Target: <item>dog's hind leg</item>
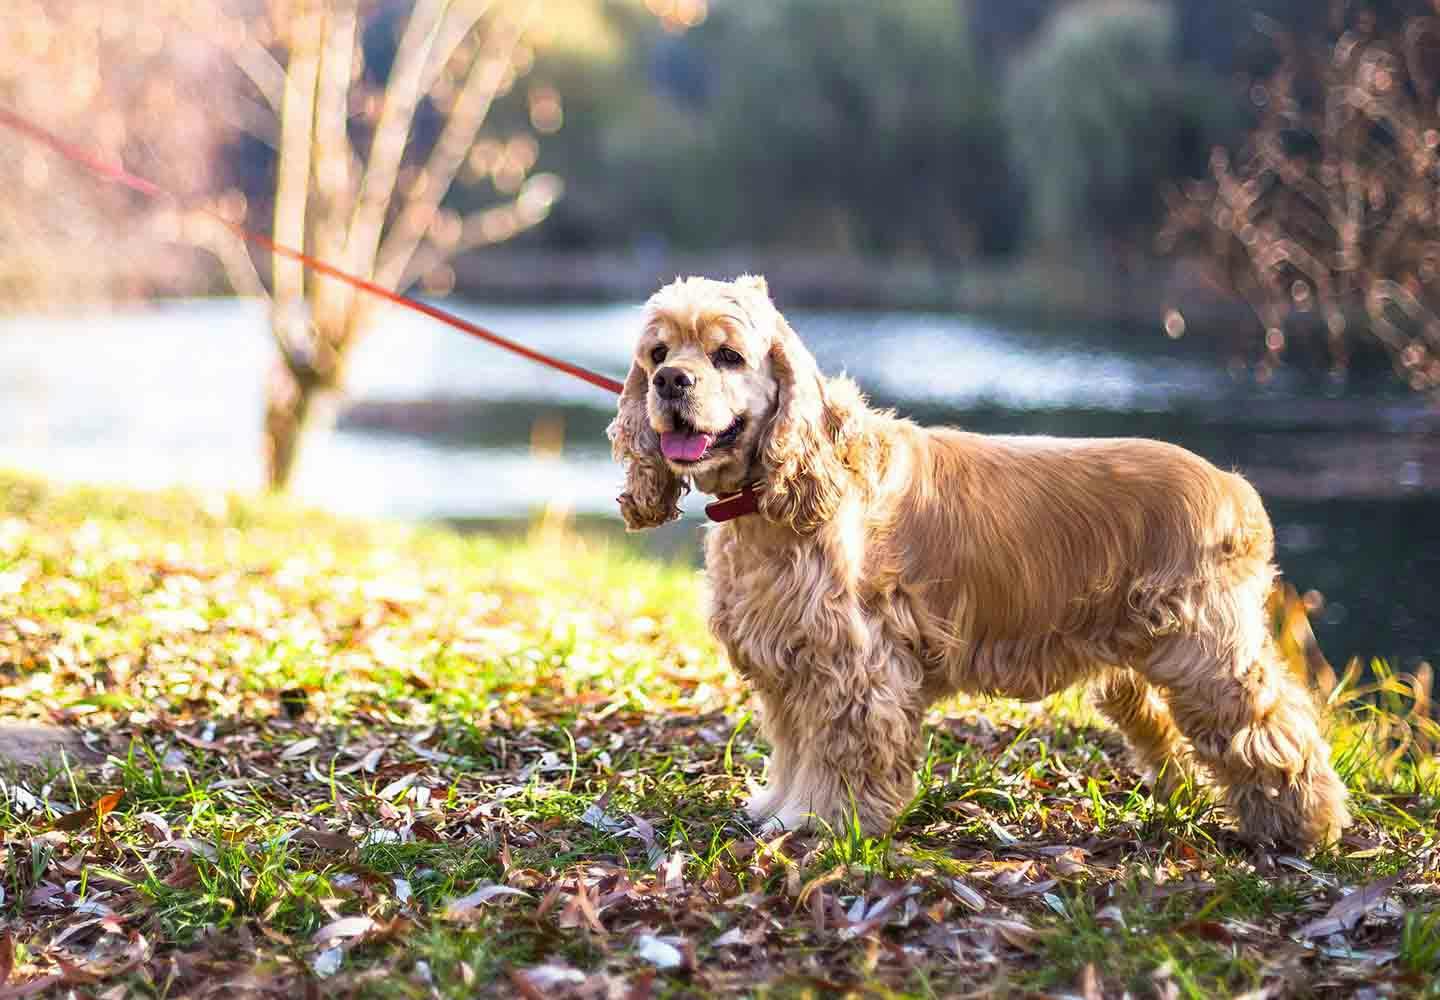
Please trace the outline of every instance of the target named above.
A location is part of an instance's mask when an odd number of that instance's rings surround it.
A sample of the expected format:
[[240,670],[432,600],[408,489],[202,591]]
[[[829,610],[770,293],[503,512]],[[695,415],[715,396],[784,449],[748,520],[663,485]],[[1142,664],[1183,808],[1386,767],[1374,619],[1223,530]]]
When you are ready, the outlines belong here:
[[1250,627],[1220,630],[1220,635],[1177,635],[1162,641],[1144,668],[1149,681],[1164,687],[1176,724],[1223,789],[1226,802],[1246,836],[1309,849],[1334,840],[1350,821],[1345,803],[1347,791],[1331,764],[1329,746],[1321,734],[1318,709],[1310,694],[1274,654],[1258,603],[1249,622],[1251,609],[1237,609]]
[[1131,669],[1115,668],[1105,673],[1093,687],[1092,694],[1097,708],[1124,734],[1137,764],[1151,786],[1156,798],[1168,802],[1177,792],[1195,789],[1196,777],[1189,761],[1190,751],[1160,691]]

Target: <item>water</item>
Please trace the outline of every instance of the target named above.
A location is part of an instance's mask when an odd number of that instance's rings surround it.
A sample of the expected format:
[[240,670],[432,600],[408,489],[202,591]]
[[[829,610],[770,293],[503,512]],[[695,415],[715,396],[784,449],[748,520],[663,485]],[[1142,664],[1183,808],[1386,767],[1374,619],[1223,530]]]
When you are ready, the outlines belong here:
[[[1264,494],[1276,522],[1282,571],[1302,590],[1319,589],[1328,601],[1316,629],[1330,658],[1375,654],[1408,661],[1440,651],[1440,444],[1421,406],[1381,380],[1342,389],[1288,370],[1263,389],[1216,362],[1210,345],[1089,333],[1021,331],[953,315],[798,313],[789,317],[827,370],[851,373],[875,400],[921,420],[995,432],[1151,436],[1172,440],[1251,476]],[[295,486],[302,500],[343,513],[400,518],[486,519],[523,517],[548,504],[611,519],[621,479],[602,434],[615,403],[607,393],[491,348],[406,311],[390,310],[355,355],[351,400],[336,432],[304,455]],[[261,484],[260,392],[272,355],[260,305],[233,301],[182,302],[129,313],[0,319],[0,465],[66,480],[255,489]],[[459,311],[513,338],[603,372],[624,376],[639,309],[607,306],[465,308]],[[559,434],[563,450],[532,446]],[[705,498],[690,497],[686,509],[696,514]]]

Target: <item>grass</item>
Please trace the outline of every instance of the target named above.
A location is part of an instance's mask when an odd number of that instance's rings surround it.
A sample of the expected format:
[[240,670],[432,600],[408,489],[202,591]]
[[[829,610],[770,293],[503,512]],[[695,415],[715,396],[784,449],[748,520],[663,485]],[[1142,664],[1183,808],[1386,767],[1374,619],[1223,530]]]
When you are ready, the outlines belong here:
[[[66,488],[0,477],[0,757],[14,727],[42,724],[85,735],[92,748],[43,765],[0,764],[0,998],[73,991],[110,998],[206,995],[214,990],[377,997],[820,995],[1348,996],[1365,987],[1393,996],[1440,996],[1439,770],[1426,674],[1316,672],[1359,823],[1338,847],[1306,860],[1244,846],[1204,794],[1157,803],[1126,762],[1122,744],[1074,693],[1035,706],[956,700],[931,713],[918,795],[889,836],[869,839],[853,827],[759,842],[735,812],[765,760],[748,701],[705,630],[700,575],[548,525],[519,540],[344,521],[257,499]],[[1356,887],[1376,884],[1362,907],[1333,934],[1315,928]]]

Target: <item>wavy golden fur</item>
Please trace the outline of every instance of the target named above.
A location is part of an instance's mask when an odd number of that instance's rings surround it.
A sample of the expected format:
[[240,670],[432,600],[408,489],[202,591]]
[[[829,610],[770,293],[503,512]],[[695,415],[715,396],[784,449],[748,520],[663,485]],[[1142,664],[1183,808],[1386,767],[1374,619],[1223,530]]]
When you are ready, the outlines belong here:
[[[756,482],[763,487],[760,513],[710,527],[706,545],[712,628],[763,704],[763,729],[774,749],[764,789],[747,804],[752,818],[788,828],[857,816],[870,833],[887,828],[913,796],[922,714],[933,701],[960,691],[1036,699],[1079,683],[1091,683],[1101,710],[1124,732],[1141,765],[1168,794],[1196,763],[1219,787],[1245,835],[1307,848],[1328,841],[1348,823],[1345,788],[1334,772],[1313,699],[1273,654],[1264,605],[1274,577],[1272,526],[1249,482],[1173,445],[1147,440],[984,436],[953,429],[928,429],[869,407],[850,379],[825,376],[770,301],[763,280],[746,276],[730,284],[690,277],[663,288],[647,303],[644,328],[610,436],[628,475],[620,509],[631,529],[650,527],[678,516],[677,500],[688,485],[716,494]],[[697,460],[667,460],[660,443],[677,435],[713,442]]]

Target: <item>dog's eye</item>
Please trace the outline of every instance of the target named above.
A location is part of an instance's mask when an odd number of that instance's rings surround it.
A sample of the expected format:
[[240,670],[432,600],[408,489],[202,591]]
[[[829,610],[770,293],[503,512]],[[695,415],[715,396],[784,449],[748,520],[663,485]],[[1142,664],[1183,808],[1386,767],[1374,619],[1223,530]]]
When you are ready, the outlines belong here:
[[664,361],[668,353],[668,348],[663,344],[654,348],[650,353],[650,357],[653,363],[658,365]]
[[732,366],[743,364],[744,360],[742,356],[737,352],[727,347],[722,347],[711,356],[716,365]]

